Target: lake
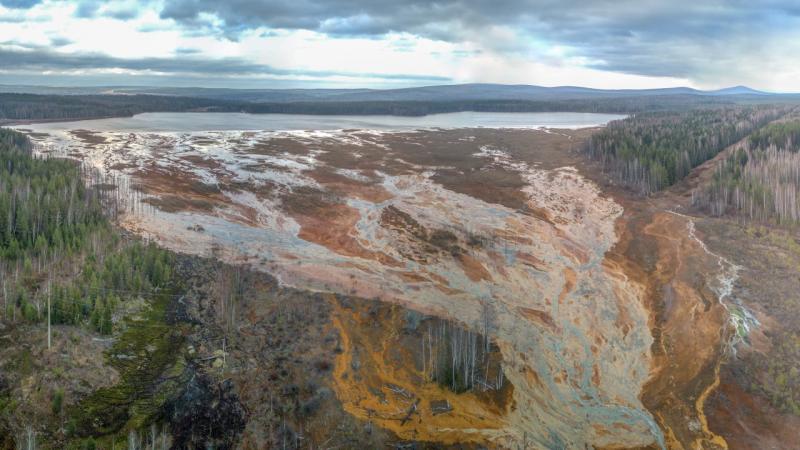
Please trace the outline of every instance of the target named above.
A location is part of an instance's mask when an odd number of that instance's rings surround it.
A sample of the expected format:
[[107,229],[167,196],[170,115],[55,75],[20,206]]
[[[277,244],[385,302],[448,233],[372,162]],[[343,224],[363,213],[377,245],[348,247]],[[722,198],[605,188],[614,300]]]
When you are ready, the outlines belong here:
[[438,128],[559,128],[574,129],[604,125],[613,120],[624,119],[624,115],[589,113],[554,112],[534,113],[458,112],[417,117],[387,116],[339,116],[227,113],[146,113],[124,118],[114,118],[68,122],[55,122],[24,125],[16,127],[41,132],[53,132],[80,129],[99,131],[132,132],[187,132],[210,131],[273,131],[362,129],[392,131]]

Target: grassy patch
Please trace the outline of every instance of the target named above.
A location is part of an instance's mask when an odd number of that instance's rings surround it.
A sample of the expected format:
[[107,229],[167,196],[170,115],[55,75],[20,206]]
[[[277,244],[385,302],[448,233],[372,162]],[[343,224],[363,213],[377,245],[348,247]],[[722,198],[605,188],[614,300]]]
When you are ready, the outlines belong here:
[[75,435],[80,436],[104,436],[142,429],[160,420],[165,403],[179,392],[181,385],[185,383],[186,362],[183,356],[184,337],[180,326],[166,323],[166,309],[173,292],[167,291],[155,297],[138,317],[126,320],[123,331],[106,355],[106,362],[120,373],[120,382],[116,385],[98,390],[73,407],[70,413],[75,423]]

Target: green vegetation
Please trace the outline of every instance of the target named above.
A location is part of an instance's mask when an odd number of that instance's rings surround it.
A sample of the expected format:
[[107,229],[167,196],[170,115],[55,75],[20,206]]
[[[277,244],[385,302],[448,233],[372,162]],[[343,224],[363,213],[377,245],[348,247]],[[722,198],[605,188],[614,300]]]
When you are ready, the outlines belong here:
[[50,319],[52,324],[86,325],[103,334],[110,334],[112,330],[112,316],[117,306],[126,300],[151,295],[169,284],[172,255],[152,245],[122,241],[104,218],[100,199],[84,187],[79,166],[71,161],[55,159],[39,159],[32,156],[22,135],[6,130],[0,130],[0,271],[8,272],[1,284],[4,303],[3,315],[6,320],[34,322],[46,321],[48,301],[50,305]]
[[714,215],[733,213],[746,220],[773,221],[782,224],[795,224],[800,222],[800,151],[800,120],[793,119],[771,124],[752,134],[746,143],[732,151],[724,161],[718,165],[711,184],[695,194],[694,204],[704,208]]
[[[741,339],[753,345],[740,347],[735,357],[730,359],[725,366],[741,385],[751,393],[761,396],[780,411],[800,415],[800,316],[800,296],[791,294],[800,290],[800,241],[795,230],[755,223],[744,225],[728,220],[698,221],[702,233],[712,251],[717,251],[745,265],[737,284],[737,292],[742,303],[752,310],[758,311],[760,320],[767,316],[769,321],[756,325],[747,336],[740,334]],[[730,305],[734,314],[743,317],[745,313],[732,301]]]
[[771,124],[752,134],[749,139],[750,147],[757,148],[766,148],[772,146],[796,150],[800,147],[800,121],[795,119],[785,121]]
[[783,412],[800,416],[800,333],[781,331],[772,341],[774,345],[769,356],[757,354],[752,357],[753,361],[745,367],[747,378],[751,380],[750,390],[764,395],[770,402],[774,406]]
[[[98,254],[92,253],[85,257],[83,270],[80,275],[73,278],[67,283],[53,285],[51,295],[52,323],[57,324],[61,323],[74,325],[89,324],[93,330],[102,334],[110,334],[112,330],[112,314],[121,302],[142,297],[148,298],[167,288],[171,281],[170,267],[173,263],[173,255],[153,245],[146,245],[136,242],[125,245],[121,250],[110,252],[121,244],[112,242]],[[104,249],[110,251],[101,258]]]
[[731,107],[692,110],[684,112],[652,113],[638,115],[621,121],[613,122],[604,130],[591,138],[587,146],[587,152],[595,159],[601,162],[606,170],[620,183],[646,195],[667,187],[682,179],[693,169],[762,126],[786,113],[788,107],[762,106],[737,106]]
[[[188,379],[196,374],[183,357],[184,334],[181,323],[171,323],[168,310],[184,289],[175,278],[176,255],[155,245],[122,238],[104,216],[101,198],[84,186],[79,166],[72,161],[34,158],[23,135],[0,129],[0,268],[0,292],[3,308],[2,320],[7,324],[40,327],[49,320],[51,325],[64,324],[81,327],[103,335],[115,335],[114,344],[106,355],[106,362],[120,374],[119,382],[82,398],[77,404],[67,404],[65,390],[57,389],[49,396],[51,418],[40,417],[37,426],[47,421],[54,423],[45,442],[63,444],[70,448],[93,448],[96,439],[105,446],[113,440],[122,446],[131,431],[136,437],[149,426],[167,421],[166,407],[180,412],[182,407],[170,403],[181,395]],[[29,376],[37,364],[31,352],[23,349],[20,357],[2,367],[15,377]],[[20,404],[5,391],[0,394],[0,435],[5,431],[4,418],[15,417]],[[206,383],[197,389],[208,389]]]
[[56,389],[53,395],[52,401],[51,408],[53,415],[59,415],[61,412],[63,407],[64,393],[63,389]]
[[113,386],[99,389],[76,405],[70,411],[76,436],[103,436],[117,434],[121,431],[139,430],[159,420],[167,401],[176,396],[191,375],[186,369],[186,364],[181,351],[184,341],[180,327],[172,326],[167,323],[166,311],[173,291],[168,290],[153,298],[142,313],[125,321],[124,331],[120,334],[107,354],[106,362],[120,373],[120,381]]
[[74,162],[54,159],[39,159],[31,157],[27,142],[20,134],[6,130],[0,130],[0,256],[13,261],[28,255],[43,256],[56,252],[71,252],[81,247],[90,233],[104,223],[99,201],[85,189],[80,176],[80,169]]

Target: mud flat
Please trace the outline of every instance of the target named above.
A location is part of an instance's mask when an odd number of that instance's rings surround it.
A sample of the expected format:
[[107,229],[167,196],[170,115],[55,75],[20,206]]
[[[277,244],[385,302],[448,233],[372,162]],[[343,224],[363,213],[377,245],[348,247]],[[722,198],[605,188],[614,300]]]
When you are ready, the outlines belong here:
[[[478,381],[494,385],[493,394],[448,392],[427,376],[419,355],[386,353],[400,338],[389,333],[364,332],[374,323],[378,330],[398,319],[390,314],[367,322],[352,309],[333,307],[334,325],[342,339],[342,351],[335,364],[331,384],[343,408],[355,417],[390,430],[402,438],[448,443],[473,442],[499,447],[562,448],[724,446],[706,424],[702,401],[715,378],[728,318],[718,294],[719,262],[688,232],[690,220],[617,193],[613,199],[585,176],[590,170],[577,151],[592,129],[461,129],[407,132],[349,131],[281,131],[156,132],[64,131],[37,138],[39,151],[70,155],[115,176],[130,208],[119,220],[124,227],[177,251],[208,256],[271,273],[287,287],[380,300],[453,323],[491,338],[503,371]],[[405,411],[416,412],[415,398],[447,404],[452,411],[435,415],[433,406],[404,421]],[[377,370],[356,373],[352,360],[370,355]]]

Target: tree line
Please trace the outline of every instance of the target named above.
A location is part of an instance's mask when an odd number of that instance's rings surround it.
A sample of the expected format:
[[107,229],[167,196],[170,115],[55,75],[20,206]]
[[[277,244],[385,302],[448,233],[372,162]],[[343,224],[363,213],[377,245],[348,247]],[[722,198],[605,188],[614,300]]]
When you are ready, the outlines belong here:
[[588,140],[586,151],[590,156],[601,163],[605,171],[621,184],[642,194],[647,195],[670,186],[684,177],[695,167],[710,159],[727,147],[742,139],[755,130],[787,113],[792,106],[753,105],[695,109],[677,112],[662,112],[639,114],[623,120],[610,123],[605,129]]
[[[35,448],[39,441],[55,448],[121,448],[127,433],[129,448],[186,448],[192,444],[230,442],[244,426],[244,414],[234,394],[225,391],[194,361],[187,361],[184,350],[186,323],[176,317],[188,288],[177,274],[178,255],[124,234],[111,223],[110,216],[131,203],[120,197],[134,192],[121,189],[72,160],[36,158],[28,141],[21,133],[0,129],[0,190],[6,197],[2,211],[4,244],[0,253],[0,327],[38,335],[46,327],[47,333],[41,347],[60,349],[58,341],[51,347],[51,339],[72,339],[73,331],[51,333],[52,326],[60,324],[87,329],[96,334],[115,337],[104,359],[119,375],[118,381],[86,394],[73,389],[65,390],[55,367],[44,388],[51,388],[48,412],[40,412],[39,396],[22,397],[8,388],[26,377],[14,362],[0,361],[4,372],[0,378],[0,446]],[[238,271],[231,296],[240,292]],[[49,370],[47,359],[42,360],[42,369]],[[228,305],[233,308],[235,299],[229,298]]]
[[98,199],[85,188],[81,178],[80,167],[74,161],[36,158],[32,155],[28,143],[21,134],[7,130],[0,130],[0,256],[14,261],[33,249],[38,256],[52,250],[73,250],[78,248],[89,233],[103,222],[102,211]]
[[197,98],[153,95],[40,95],[32,94],[0,93],[0,123],[5,122],[32,120],[58,120],[115,117],[125,117],[147,112],[163,112],[214,111],[234,112],[242,110],[242,103],[219,100]]
[[716,167],[711,183],[693,193],[693,201],[695,205],[705,209],[715,215],[734,213],[748,220],[763,221],[773,221],[783,224],[797,224],[800,220],[800,119],[795,118],[768,125],[752,134],[746,142],[736,148]]
[[582,99],[512,100],[503,99],[411,101],[315,101],[252,103],[244,105],[242,110],[251,113],[311,114],[318,115],[374,115],[423,116],[431,114],[471,111],[478,112],[571,112],[628,114],[646,111],[658,111],[670,108],[682,109],[703,105],[732,105],[731,101],[719,98],[677,95],[673,96],[641,96]]
[[254,102],[235,99],[202,98],[144,94],[128,95],[51,95],[0,93],[0,123],[30,120],[61,120],[112,117],[126,117],[145,112],[243,112],[257,114],[273,113],[327,115],[376,115],[421,116],[430,114],[468,111],[493,112],[587,112],[628,114],[652,111],[683,110],[700,107],[715,107],[734,106],[742,98],[689,95],[652,95],[588,98],[566,98],[533,100],[483,99],[479,100],[385,101],[309,101],[283,102]]
[[173,264],[173,254],[152,244],[125,240],[114,230],[108,219],[101,193],[85,186],[83,168],[73,160],[34,157],[29,141],[18,132],[0,128],[0,295],[2,299],[2,320],[12,322],[64,324],[87,326],[103,335],[112,333],[115,312],[122,303],[133,298],[150,296],[170,285],[172,281],[170,268]]

